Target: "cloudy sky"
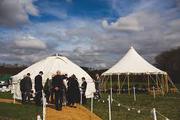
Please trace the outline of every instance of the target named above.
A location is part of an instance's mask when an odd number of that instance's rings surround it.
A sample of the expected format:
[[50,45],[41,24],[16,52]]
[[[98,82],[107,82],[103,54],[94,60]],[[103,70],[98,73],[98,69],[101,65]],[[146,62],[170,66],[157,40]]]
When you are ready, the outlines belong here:
[[171,49],[180,46],[180,0],[0,0],[0,63],[7,63],[14,64],[14,63],[31,65],[34,62],[53,54],[58,53],[66,56],[79,65],[84,66],[98,68],[105,68],[109,67],[119,60],[127,51],[132,46],[147,60],[152,63],[154,62],[154,57],[163,51]]

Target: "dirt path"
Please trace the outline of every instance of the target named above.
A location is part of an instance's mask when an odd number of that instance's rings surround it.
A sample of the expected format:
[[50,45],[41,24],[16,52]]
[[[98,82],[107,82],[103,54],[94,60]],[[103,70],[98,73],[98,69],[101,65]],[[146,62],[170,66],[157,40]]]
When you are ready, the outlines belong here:
[[88,110],[84,107],[79,105],[78,104],[77,108],[63,107],[62,111],[57,111],[53,108],[51,107],[47,107],[47,112],[46,119],[49,120],[103,120],[97,116],[94,114],[93,114]]
[[[84,107],[80,105],[78,105],[77,108],[65,107],[63,107],[62,111],[57,111],[51,106],[52,107],[47,107],[46,114],[47,112],[46,116],[46,119],[49,120],[103,120],[97,116],[89,111],[89,110]],[[13,99],[6,99],[0,98],[0,102],[7,103],[13,103]],[[22,104],[20,103],[16,101],[16,104]]]
[[[14,102],[13,99],[8,99],[0,98],[0,102],[7,103],[13,103]],[[15,101],[16,104],[21,104],[19,102]]]

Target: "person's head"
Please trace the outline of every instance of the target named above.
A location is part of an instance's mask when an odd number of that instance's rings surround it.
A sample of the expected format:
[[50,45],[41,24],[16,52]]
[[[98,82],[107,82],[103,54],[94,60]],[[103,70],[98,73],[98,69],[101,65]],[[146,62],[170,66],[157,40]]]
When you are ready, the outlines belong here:
[[85,77],[82,77],[82,81],[85,81]]
[[96,74],[96,77],[99,77],[99,74]]
[[73,74],[71,77],[71,78],[76,79],[76,76]]
[[58,70],[56,73],[57,75],[61,75],[61,71]]
[[43,75],[43,72],[41,71],[38,73],[41,75]]
[[27,73],[27,76],[30,76],[30,73]]

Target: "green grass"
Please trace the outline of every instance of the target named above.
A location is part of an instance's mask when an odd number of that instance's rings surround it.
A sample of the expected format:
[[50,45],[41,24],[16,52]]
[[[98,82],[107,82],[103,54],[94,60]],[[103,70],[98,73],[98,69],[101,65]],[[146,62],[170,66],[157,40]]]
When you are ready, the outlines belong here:
[[12,94],[9,92],[3,92],[5,93],[1,92],[0,93],[0,98],[8,99],[12,99],[13,98],[13,94]]
[[0,119],[4,120],[8,119],[6,120],[36,120],[36,115],[39,113],[41,113],[42,109],[41,107],[38,107],[34,105],[29,104],[25,105],[12,104],[6,103],[0,103]]
[[[4,103],[0,103],[0,120],[36,120],[36,116],[39,112],[41,115],[42,111],[42,107],[35,106],[34,104],[26,104],[20,105],[20,104]],[[0,91],[0,98],[8,99],[12,99],[12,94],[10,92],[2,93]]]
[[[155,100],[154,101],[153,96],[150,95],[140,94],[137,95],[137,100],[135,103],[133,100],[133,95],[121,94],[122,95],[116,94],[114,94],[112,98],[116,100],[116,103],[115,100],[112,104],[112,120],[152,120],[152,114],[149,112],[151,111],[153,107],[162,114],[169,118],[171,120],[180,120],[180,94],[169,94],[165,96],[157,96]],[[96,100],[94,100],[94,112],[100,117],[104,120],[108,120],[108,111],[107,94],[103,93],[105,94],[102,94],[102,98],[100,102],[99,102]],[[126,107],[118,106],[118,102],[119,103],[129,106],[131,108],[136,108],[136,110],[132,110],[128,111],[128,110]],[[90,109],[90,100],[88,100],[86,107]],[[159,115],[157,116],[159,120],[165,120],[164,118]],[[137,110],[141,110],[141,113],[139,114],[138,115]],[[102,100],[105,100],[105,103],[102,102]]]

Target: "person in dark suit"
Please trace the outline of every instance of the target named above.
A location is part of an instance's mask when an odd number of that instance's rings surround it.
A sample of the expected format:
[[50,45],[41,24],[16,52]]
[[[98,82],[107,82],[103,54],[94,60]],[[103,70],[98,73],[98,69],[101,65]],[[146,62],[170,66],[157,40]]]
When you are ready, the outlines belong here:
[[54,90],[55,96],[55,106],[56,110],[60,110],[58,111],[62,110],[62,106],[63,96],[64,83],[63,82],[64,76],[63,74],[62,76],[60,71],[57,71],[57,74],[53,77],[52,81],[52,85]]
[[42,103],[42,89],[43,91],[42,78],[43,73],[41,70],[39,73],[35,78],[35,93],[36,91],[35,96],[35,101],[36,105],[41,105]]
[[79,84],[75,75],[73,74],[69,79],[67,84],[68,86],[67,95],[68,93],[68,106],[72,107],[76,107],[75,104],[75,103],[79,103],[80,101],[80,95]]
[[82,83],[81,87],[82,91],[82,104],[86,104],[86,97],[85,93],[86,91],[87,83],[84,77],[82,77]]
[[25,103],[26,99],[25,98],[25,80],[26,74],[20,82],[20,88],[22,100],[22,103]]
[[28,74],[21,80],[20,85],[20,89],[22,93],[22,103],[25,103],[27,99],[28,101],[29,102],[30,102],[31,94],[32,86],[32,82],[30,77],[30,73],[26,73]]
[[52,83],[50,79],[48,77],[47,79],[44,86],[43,91],[44,91],[47,103],[49,103],[50,102],[49,98],[50,98],[51,89],[51,85]]

